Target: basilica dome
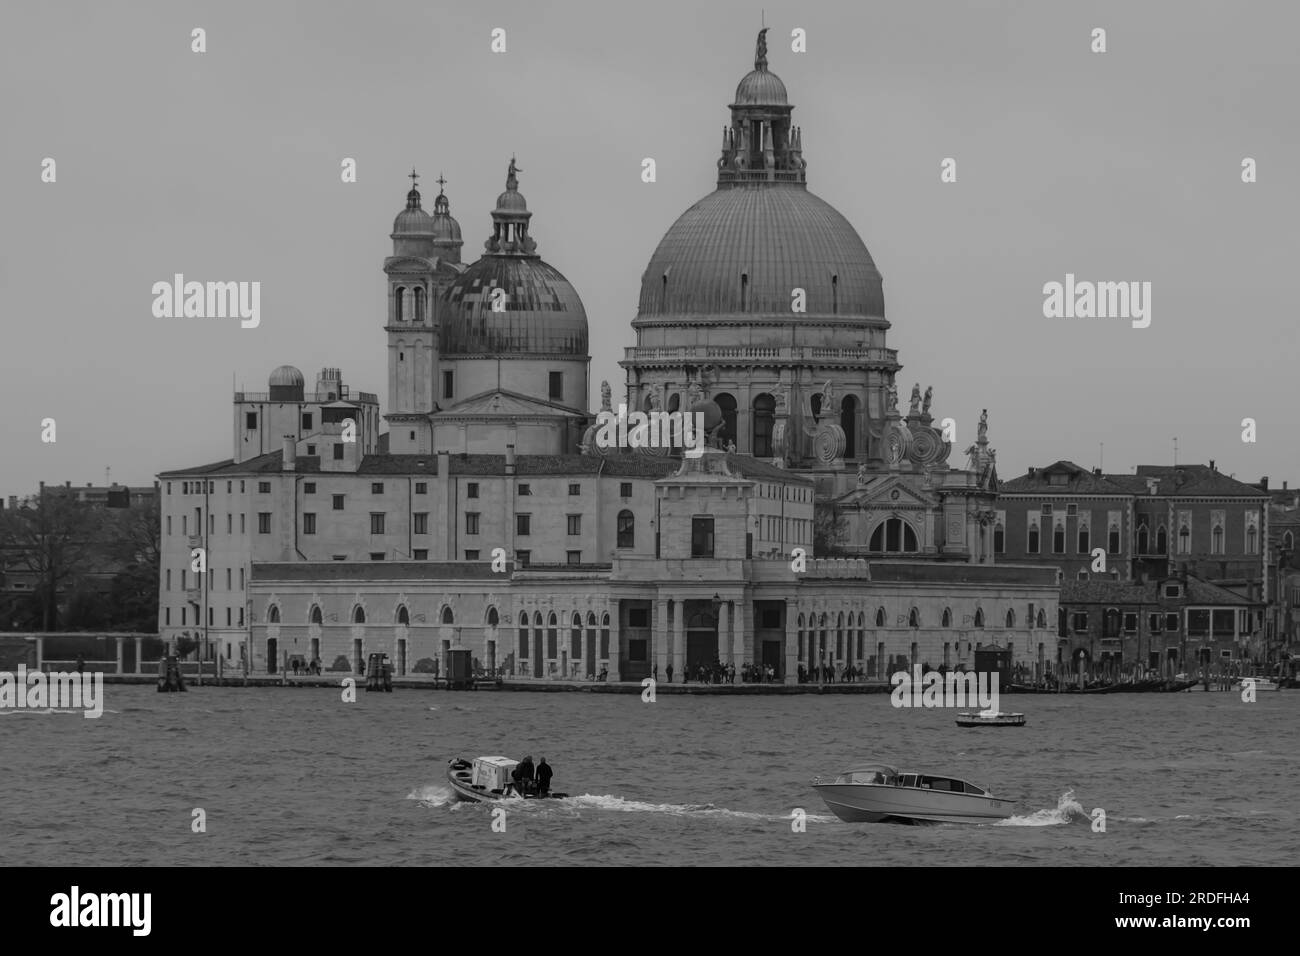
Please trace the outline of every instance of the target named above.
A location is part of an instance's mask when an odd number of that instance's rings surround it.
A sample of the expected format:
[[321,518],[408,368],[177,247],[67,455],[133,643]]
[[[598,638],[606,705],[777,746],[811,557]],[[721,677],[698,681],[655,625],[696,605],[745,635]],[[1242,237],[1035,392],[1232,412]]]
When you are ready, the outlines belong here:
[[791,314],[792,289],[803,288],[807,315],[884,316],[882,278],[861,238],[840,212],[799,184],[766,183],[722,187],[690,207],[669,229],[654,252],[643,276],[639,306],[639,317],[703,314]]
[[738,86],[734,101],[735,105],[764,106],[788,106],[787,92],[784,84],[777,75],[766,70],[755,69],[744,77]]

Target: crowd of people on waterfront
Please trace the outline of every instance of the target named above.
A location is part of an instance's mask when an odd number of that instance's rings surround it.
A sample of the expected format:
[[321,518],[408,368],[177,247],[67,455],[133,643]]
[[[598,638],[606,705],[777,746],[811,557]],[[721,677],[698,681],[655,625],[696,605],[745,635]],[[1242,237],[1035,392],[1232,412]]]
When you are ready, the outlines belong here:
[[[738,674],[742,683],[772,683],[779,682],[780,676],[773,665],[744,662],[739,669],[731,662],[724,664],[716,658],[711,664],[701,663],[686,666],[678,672],[671,663],[666,665],[664,672],[668,683],[672,683],[676,673],[680,676],[683,683],[715,684],[735,684]],[[659,681],[659,668],[657,662],[652,668],[652,675],[655,680]]]

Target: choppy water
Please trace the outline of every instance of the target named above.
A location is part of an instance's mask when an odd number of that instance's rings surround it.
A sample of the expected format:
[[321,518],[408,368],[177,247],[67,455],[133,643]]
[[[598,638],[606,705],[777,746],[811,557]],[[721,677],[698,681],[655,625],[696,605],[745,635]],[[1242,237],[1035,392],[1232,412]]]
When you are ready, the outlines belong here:
[[[634,695],[414,691],[360,695],[353,705],[326,689],[194,688],[187,694],[161,695],[149,686],[108,686],[102,719],[61,712],[0,711],[0,865],[239,864],[726,864],[997,864],[1156,865],[1294,864],[1300,845],[1296,791],[1300,780],[1300,691],[1265,693],[1252,705],[1229,693],[1004,697],[1002,707],[1029,715],[1023,729],[959,729],[952,711],[894,709],[887,695],[736,698],[662,695],[651,705]],[[842,824],[806,785],[815,774],[836,772],[865,757],[965,777],[1017,803],[1017,816],[996,826]],[[557,771],[554,787],[575,795],[564,801],[510,805],[504,834],[493,832],[490,806],[451,802],[444,769],[451,755],[546,755]],[[1098,806],[1106,811],[1106,833],[1093,833],[1088,814]],[[791,832],[793,809],[807,810],[806,833]],[[193,809],[206,810],[207,833],[191,832]]]

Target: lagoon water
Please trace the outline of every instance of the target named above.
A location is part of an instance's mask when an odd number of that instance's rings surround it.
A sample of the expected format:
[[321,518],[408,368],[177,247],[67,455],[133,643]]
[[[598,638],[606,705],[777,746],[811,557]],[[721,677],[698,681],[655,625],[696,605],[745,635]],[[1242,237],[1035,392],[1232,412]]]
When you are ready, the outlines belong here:
[[[951,710],[894,709],[887,695],[734,697],[660,694],[654,704],[632,694],[395,691],[392,695],[361,692],[351,705],[332,689],[193,688],[186,694],[158,694],[151,686],[110,686],[100,719],[62,712],[0,711],[0,758],[4,766],[0,865],[424,865],[513,863],[695,865],[1292,865],[1300,848],[1300,691],[1267,692],[1251,705],[1231,693],[1006,696],[1001,707],[1027,713],[1027,727],[958,729]],[[1016,802],[1017,816],[996,826],[844,824],[828,812],[807,781],[867,758],[964,777]],[[546,756],[568,800],[510,805],[504,833],[493,832],[490,806],[452,802],[444,774],[449,756]],[[808,812],[805,832],[793,832],[790,817],[797,807]],[[205,810],[207,833],[191,832],[193,809]],[[1088,815],[1104,808],[1107,830],[1095,833]]]

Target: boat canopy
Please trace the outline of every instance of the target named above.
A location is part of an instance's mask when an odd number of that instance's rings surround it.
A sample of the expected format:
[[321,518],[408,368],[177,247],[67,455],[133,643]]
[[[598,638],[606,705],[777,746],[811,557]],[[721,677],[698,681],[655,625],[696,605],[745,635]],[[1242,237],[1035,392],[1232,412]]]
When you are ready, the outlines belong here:
[[834,782],[839,784],[880,785],[893,785],[897,783],[898,773],[896,769],[884,764],[868,764],[843,772]]

